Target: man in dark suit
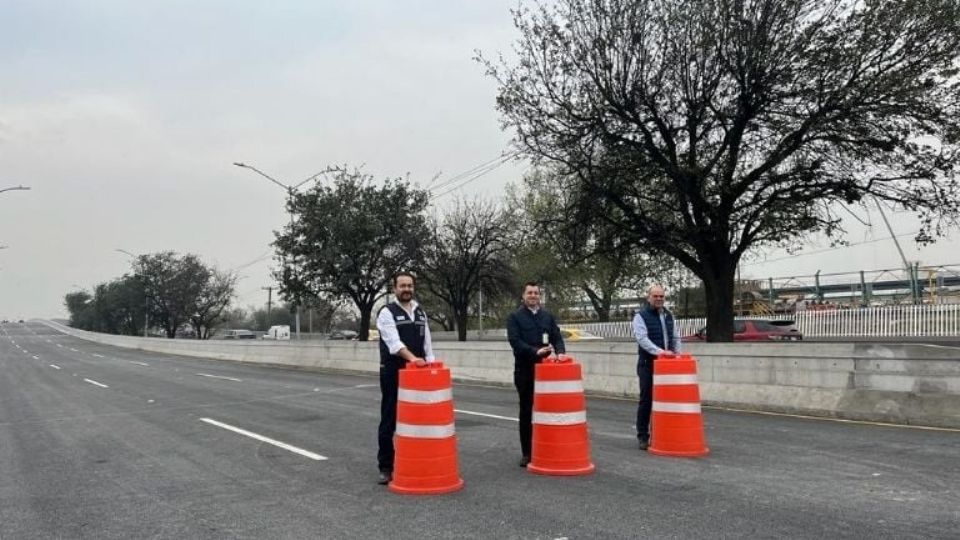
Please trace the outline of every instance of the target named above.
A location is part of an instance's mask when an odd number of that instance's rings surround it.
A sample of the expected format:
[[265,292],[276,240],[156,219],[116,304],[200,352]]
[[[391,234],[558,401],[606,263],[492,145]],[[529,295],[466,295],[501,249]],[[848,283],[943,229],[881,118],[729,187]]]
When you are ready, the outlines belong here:
[[540,306],[540,288],[537,282],[531,281],[524,284],[522,295],[523,304],[509,316],[507,323],[508,340],[512,348],[515,360],[514,382],[519,396],[519,430],[522,455],[520,466],[525,468],[531,460],[532,429],[532,411],[534,391],[534,366],[552,354],[560,354],[566,352],[561,333],[553,316]]

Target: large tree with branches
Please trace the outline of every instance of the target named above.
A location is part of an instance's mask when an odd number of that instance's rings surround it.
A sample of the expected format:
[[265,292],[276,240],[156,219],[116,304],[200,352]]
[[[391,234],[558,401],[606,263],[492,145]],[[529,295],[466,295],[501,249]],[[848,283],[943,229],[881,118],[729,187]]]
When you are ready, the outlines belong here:
[[387,285],[395,272],[410,269],[416,262],[424,239],[428,237],[426,209],[429,203],[429,193],[400,178],[375,183],[371,176],[360,171],[342,168],[333,171],[331,184],[319,184],[307,192],[295,194],[288,202],[288,209],[295,218],[284,230],[277,232],[274,244],[283,267],[275,273],[281,284],[281,292],[287,299],[306,298],[346,299],[353,303],[360,313],[359,340],[368,339],[372,311],[377,301],[387,294]]
[[527,158],[560,166],[582,194],[618,210],[597,215],[638,243],[663,251],[686,266],[703,281],[708,301],[708,335],[710,340],[731,340],[735,267],[746,251],[767,246],[793,245],[814,233],[842,234],[837,207],[876,200],[918,213],[924,227],[918,240],[929,240],[958,217],[958,144],[960,140],[960,4],[952,0],[559,0],[555,6],[538,5],[515,11],[515,23],[520,35],[511,60],[483,60],[500,85],[497,106],[519,149]]

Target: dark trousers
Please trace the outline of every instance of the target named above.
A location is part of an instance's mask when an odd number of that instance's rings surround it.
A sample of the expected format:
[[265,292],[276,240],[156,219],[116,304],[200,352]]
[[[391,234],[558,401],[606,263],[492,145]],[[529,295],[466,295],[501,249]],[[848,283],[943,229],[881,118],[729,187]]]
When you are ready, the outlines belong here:
[[514,375],[515,386],[517,390],[519,398],[519,431],[522,455],[527,457],[531,456],[532,434],[532,414],[534,391],[534,369],[532,364],[528,369],[516,369]]
[[646,358],[641,356],[638,361],[637,371],[639,380],[639,399],[636,424],[637,436],[639,440],[649,440],[650,435],[649,428],[652,404],[653,370],[654,358]]
[[381,472],[392,472],[394,468],[394,449],[393,438],[396,428],[396,415],[398,396],[398,374],[399,368],[395,366],[380,366],[380,386],[382,395],[381,406],[381,417],[378,432],[378,452],[377,457],[378,467]]

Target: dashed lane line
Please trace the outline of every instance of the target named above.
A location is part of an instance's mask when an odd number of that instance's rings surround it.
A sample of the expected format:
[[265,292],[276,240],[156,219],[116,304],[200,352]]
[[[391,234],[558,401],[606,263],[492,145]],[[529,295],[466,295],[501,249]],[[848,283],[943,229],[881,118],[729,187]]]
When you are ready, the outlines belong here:
[[209,374],[201,373],[197,373],[196,375],[204,377],[219,379],[228,380],[236,382],[244,382],[240,379],[231,377],[221,376]]
[[465,410],[455,409],[453,410],[458,413],[469,415],[499,419],[517,422],[519,421],[518,418],[509,417],[491,414]]
[[83,380],[86,382],[99,387],[105,388],[109,388],[109,386],[99,382],[89,379],[84,378]]
[[200,418],[201,421],[233,432],[289,451],[302,456],[318,461],[323,461],[328,459],[327,457],[311,452],[307,450],[263,436],[243,429],[208,418]]
[[60,370],[62,369],[58,366],[54,364],[50,364],[50,367],[55,369],[56,370]]

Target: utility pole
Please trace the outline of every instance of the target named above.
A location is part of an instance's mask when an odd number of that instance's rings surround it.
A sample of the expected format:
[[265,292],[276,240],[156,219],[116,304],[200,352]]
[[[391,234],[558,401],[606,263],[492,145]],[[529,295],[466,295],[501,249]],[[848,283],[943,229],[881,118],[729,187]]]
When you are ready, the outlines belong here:
[[269,286],[267,287],[263,287],[260,289],[268,291],[267,314],[267,319],[266,323],[269,328],[271,320],[272,304],[272,292],[275,287]]

